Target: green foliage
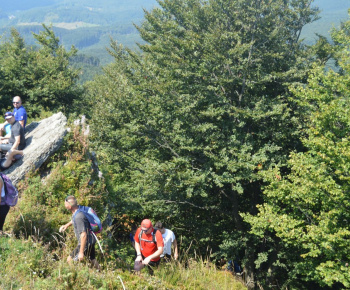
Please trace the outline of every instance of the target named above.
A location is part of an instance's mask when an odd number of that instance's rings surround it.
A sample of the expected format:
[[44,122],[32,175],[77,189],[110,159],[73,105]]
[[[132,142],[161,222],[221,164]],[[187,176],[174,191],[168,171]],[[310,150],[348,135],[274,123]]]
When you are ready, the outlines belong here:
[[[255,216],[245,216],[252,226],[252,232],[262,239],[274,235],[280,240],[278,252],[284,255],[293,249],[293,255],[287,255],[294,263],[294,267],[288,269],[290,278],[298,277],[302,280],[315,282],[322,286],[332,286],[336,284],[346,288],[350,287],[349,263],[350,259],[349,197],[350,145],[349,135],[350,127],[350,101],[349,97],[350,73],[350,39],[349,35],[350,21],[343,25],[342,31],[333,31],[333,38],[336,44],[334,48],[336,59],[340,66],[339,72],[330,70],[325,73],[322,67],[315,67],[311,73],[306,87],[297,86],[293,89],[300,102],[312,112],[309,119],[309,125],[306,131],[307,135],[302,141],[308,152],[293,152],[288,161],[289,174],[283,174],[278,167],[264,176],[272,183],[265,188],[265,203],[259,206],[259,214]],[[276,179],[276,176],[282,176],[281,180]]]
[[140,276],[134,274],[123,268],[116,269],[116,265],[115,261],[109,261],[104,263],[104,268],[100,273],[88,268],[85,263],[77,264],[70,266],[66,263],[60,249],[50,250],[39,242],[32,239],[17,239],[0,237],[0,253],[2,264],[0,268],[0,274],[2,278],[0,281],[0,287],[5,290],[12,289],[121,289],[124,287],[130,289],[204,289],[221,287],[219,289],[246,289],[243,284],[236,280],[229,272],[219,271],[209,262],[191,260],[186,263],[174,263],[161,266],[159,270],[155,271],[155,276],[150,276],[145,272]]
[[90,57],[84,54],[79,53],[75,57],[71,58],[70,62],[72,66],[74,69],[78,69],[80,72],[79,83],[82,84],[93,79],[94,77],[95,76],[102,73],[102,68],[101,68],[99,59],[96,57]]
[[[109,51],[116,61],[104,69],[104,74],[87,84],[88,91],[78,110],[92,117],[92,146],[97,152],[104,178],[92,170],[87,124],[75,122],[61,151],[38,172],[30,173],[20,187],[22,197],[18,207],[12,210],[6,224],[20,240],[14,240],[17,248],[34,244],[32,251],[20,251],[20,257],[31,266],[19,261],[10,267],[13,288],[26,287],[69,289],[77,286],[88,289],[120,287],[121,278],[113,272],[117,266],[127,270],[132,265],[133,251],[128,241],[128,232],[145,217],[162,221],[175,232],[183,255],[210,255],[217,260],[224,258],[242,260],[246,277],[265,289],[277,285],[282,288],[313,289],[319,287],[350,287],[348,270],[349,250],[348,204],[349,138],[349,22],[333,35],[334,47],[322,36],[314,48],[304,46],[299,39],[302,28],[317,18],[317,9],[311,9],[307,0],[248,1],[244,0],[159,0],[160,7],[146,13],[145,20],[138,28],[144,42],[140,46],[140,52],[135,52],[112,43]],[[7,99],[16,93],[27,98],[31,115],[58,109],[75,110],[74,101],[79,100],[80,92],[75,83],[78,71],[69,67],[69,60],[77,54],[74,48],[69,53],[61,46],[52,29],[44,26],[44,31],[34,35],[41,47],[36,50],[27,48],[17,31],[13,30],[11,40],[0,45],[0,88]],[[70,268],[63,261],[76,242],[71,230],[60,236],[56,229],[70,218],[63,206],[63,198],[73,193],[81,204],[93,206],[108,226],[100,238],[105,255],[98,254],[99,261],[103,260],[104,273],[96,273],[81,265]],[[179,288],[231,288],[232,277],[216,270],[211,264],[182,257],[181,264],[167,264],[155,273],[157,278],[142,279],[128,272],[116,271],[126,277],[127,288],[168,289],[177,284]],[[341,70],[324,73],[324,65],[333,56]],[[0,249],[6,259],[14,259],[10,244]]]
[[[128,289],[182,289],[194,286],[203,289],[208,285],[222,285],[224,289],[244,289],[243,285],[230,274],[216,270],[214,265],[208,262],[204,265],[201,261],[191,261],[191,268],[187,269],[188,262],[184,260],[182,264],[171,264],[173,269],[170,274],[169,268],[161,268],[155,272],[156,276],[150,277],[145,269],[140,277],[129,270],[133,265],[134,251],[128,239],[128,233],[122,232],[128,242],[114,240],[107,223],[107,214],[112,203],[111,199],[104,187],[104,179],[97,176],[91,169],[90,151],[85,118],[80,120],[75,120],[71,131],[67,136],[63,146],[40,171],[29,173],[25,181],[20,183],[19,188],[21,197],[17,206],[11,210],[6,219],[5,231],[11,230],[14,235],[10,237],[0,237],[0,257],[1,261],[0,274],[0,288],[5,290],[12,289],[120,289],[124,286]],[[103,235],[98,237],[105,252],[103,256],[97,248],[97,258],[104,269],[100,273],[89,268],[87,263],[80,263],[69,266],[66,261],[67,256],[76,245],[76,239],[72,229],[68,230],[62,235],[58,233],[58,227],[70,219],[70,213],[64,208],[64,197],[69,194],[74,194],[81,205],[90,205],[98,212],[100,217],[105,221]],[[124,216],[119,220],[127,225],[131,221]],[[120,231],[118,222],[113,231]]]
[[[12,2],[0,3],[0,35],[8,31],[10,27],[15,27],[24,38],[27,44],[33,45],[35,42],[31,32],[38,33],[41,27],[41,23],[48,25],[52,23],[55,34],[59,36],[65,47],[75,46],[82,52],[91,56],[98,57],[103,64],[110,64],[113,60],[105,49],[109,44],[109,37],[129,48],[136,48],[136,43],[140,43],[141,39],[138,32],[133,25],[133,23],[139,25],[143,18],[143,9],[150,10],[157,5],[157,0],[135,0],[131,1],[123,0],[114,1],[108,0],[101,0],[97,3],[94,1],[46,1],[32,0],[30,1],[18,1]],[[321,34],[328,37],[328,33],[333,25],[339,25],[340,21],[347,18],[348,0],[338,0],[334,1],[324,0],[315,0],[310,4],[321,8],[321,19],[314,23],[306,25],[302,31],[301,37],[305,38],[305,42],[309,44],[315,42],[315,33]]]
[[54,112],[60,110],[68,112],[72,110],[72,106],[81,94],[81,90],[76,84],[78,77],[78,71],[71,68],[69,64],[69,59],[77,53],[74,47],[68,53],[63,46],[59,45],[59,40],[54,34],[52,29],[43,25],[44,30],[39,33],[34,35],[40,47],[39,49],[27,48],[23,39],[14,28],[12,30],[10,39],[0,45],[0,56],[1,76],[0,85],[2,107],[8,109],[13,96],[20,95],[23,99],[29,116],[34,117],[40,115],[41,111],[49,110]]
[[[284,164],[290,151],[301,148],[300,138],[304,111],[298,111],[298,105],[291,97],[287,87],[294,82],[304,82],[313,60],[313,51],[300,43],[299,34],[304,25],[317,18],[317,11],[309,8],[308,1],[232,1],[167,0],[159,2],[160,7],[146,13],[145,20],[138,29],[146,44],[140,46],[142,52],[138,53],[120,47],[113,43],[110,50],[115,59],[115,63],[105,68],[105,73],[89,85],[89,91],[86,97],[87,103],[92,109],[93,145],[104,164],[103,169],[111,178],[110,190],[118,201],[117,211],[126,213],[137,222],[146,217],[166,222],[182,239],[182,247],[192,247],[204,254],[209,246],[218,258],[222,255],[239,255],[249,273],[256,271],[254,261],[260,249],[260,241],[248,233],[249,226],[243,222],[240,213],[256,213],[256,203],[261,202],[261,188],[264,180],[259,173],[278,163]],[[220,244],[229,245],[231,240],[241,236],[236,248],[220,250]]]
[[51,256],[45,247],[43,247],[38,243],[31,240],[19,240],[4,238],[0,238],[0,253],[2,262],[2,266],[0,271],[2,278],[0,282],[1,289],[19,289],[25,286],[29,287],[35,278],[41,278],[45,279],[53,269],[53,261]]
[[[5,227],[12,229],[17,236],[25,236],[36,235],[45,243],[52,242],[53,236],[57,236],[57,232],[60,225],[67,223],[70,218],[69,213],[64,206],[64,198],[69,195],[74,195],[81,205],[91,205],[101,218],[106,217],[109,208],[105,206],[107,196],[104,187],[104,179],[97,176],[99,172],[94,172],[92,168],[91,154],[88,147],[88,140],[86,124],[82,125],[73,126],[71,133],[67,134],[65,143],[59,152],[43,167],[38,171],[29,173],[25,180],[19,184],[19,189],[23,193],[15,212],[7,220]],[[72,243],[75,240],[73,231],[67,235]]]
[[190,259],[185,263],[187,264],[174,262],[162,265],[156,275],[171,285],[176,285],[181,289],[246,289],[246,287],[236,281],[235,280],[230,272],[218,270],[210,261]]

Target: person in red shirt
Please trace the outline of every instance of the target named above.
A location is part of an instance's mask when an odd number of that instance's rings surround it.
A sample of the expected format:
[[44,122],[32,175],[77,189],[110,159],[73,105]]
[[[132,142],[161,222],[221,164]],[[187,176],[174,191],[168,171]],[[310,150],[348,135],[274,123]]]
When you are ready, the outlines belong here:
[[160,261],[160,257],[163,252],[164,244],[163,240],[162,235],[159,230],[154,230],[152,223],[149,219],[144,219],[141,224],[141,227],[137,229],[134,237],[136,254],[137,256],[135,260],[134,269],[137,272],[141,271],[141,269],[147,266],[150,274],[153,275],[153,267],[157,267]]

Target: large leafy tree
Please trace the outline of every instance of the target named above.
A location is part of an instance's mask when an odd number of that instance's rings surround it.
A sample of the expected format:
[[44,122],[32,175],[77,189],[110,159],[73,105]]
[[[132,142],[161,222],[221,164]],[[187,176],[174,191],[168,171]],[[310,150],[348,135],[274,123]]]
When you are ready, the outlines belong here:
[[[288,273],[289,279],[302,281],[315,282],[319,285],[326,286],[350,287],[350,273],[349,269],[350,255],[350,180],[349,176],[350,166],[350,88],[350,21],[347,21],[341,30],[333,33],[335,57],[340,67],[336,71],[329,69],[325,74],[323,66],[315,67],[310,76],[307,86],[294,88],[295,94],[303,105],[313,112],[310,117],[306,136],[302,141],[308,152],[295,152],[291,154],[288,163],[289,173],[283,175],[277,168],[265,176],[271,183],[265,190],[265,203],[259,206],[259,215],[245,217],[252,225],[252,232],[265,240],[274,239],[279,246],[275,260],[276,265],[284,265]],[[265,255],[266,262],[274,258],[270,255]],[[282,176],[282,180],[277,180],[275,176]]]
[[79,98],[82,92],[76,84],[79,76],[79,71],[70,67],[69,63],[69,59],[77,53],[76,49],[72,48],[69,52],[61,45],[59,45],[59,40],[54,34],[51,28],[43,25],[44,30],[34,35],[40,47],[36,48],[28,48],[23,39],[15,29],[11,29],[11,35],[9,39],[5,39],[0,46],[0,62],[1,72],[0,87],[1,99],[3,108],[10,107],[11,101],[13,96],[18,95],[23,98],[27,111],[30,116],[38,116],[42,110],[53,111],[61,110],[68,111],[72,108],[72,104]]
[[221,254],[231,257],[239,254],[245,261],[246,271],[252,274],[255,270],[254,260],[259,249],[258,240],[248,234],[248,228],[241,218],[240,212],[255,213],[257,203],[261,202],[261,187],[263,180],[259,173],[275,163],[284,163],[290,150],[298,148],[300,117],[296,109],[297,105],[289,98],[288,87],[291,83],[305,81],[312,59],[309,50],[302,45],[299,38],[302,27],[316,18],[317,11],[310,8],[310,1],[219,0],[215,1],[185,0],[159,0],[160,7],[146,13],[144,23],[138,29],[146,44],[140,45],[141,53],[125,50],[114,44],[111,50],[116,62],[107,68],[104,75],[91,84],[89,95],[94,108],[93,118],[96,147],[108,163],[105,168],[111,175],[118,196],[126,199],[124,210],[140,219],[144,216],[167,221],[179,235],[183,235],[182,245],[188,246],[194,241],[196,250],[205,250],[208,244],[217,254],[222,243]]

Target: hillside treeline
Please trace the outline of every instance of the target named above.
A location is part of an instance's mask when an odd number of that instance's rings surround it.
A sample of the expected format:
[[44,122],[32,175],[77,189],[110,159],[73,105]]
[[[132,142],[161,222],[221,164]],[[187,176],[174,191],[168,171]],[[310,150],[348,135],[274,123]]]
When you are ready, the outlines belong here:
[[156,0],[133,0],[132,2],[125,0],[118,0],[118,2],[111,0],[102,0],[97,2],[89,0],[75,0],[67,1],[57,0],[49,1],[33,0],[27,1],[21,0],[17,0],[6,3],[0,3],[0,35],[7,34],[9,27],[15,27],[28,44],[34,45],[35,41],[32,35],[32,32],[38,33],[41,28],[41,23],[48,25],[53,25],[53,30],[65,47],[69,47],[74,44],[79,49],[80,53],[97,56],[103,65],[110,63],[112,59],[105,49],[109,44],[111,38],[116,39],[128,47],[136,48],[135,43],[140,41],[139,34],[132,23],[140,23],[143,17],[143,9],[150,9],[156,4]]
[[[75,52],[67,52],[58,44],[48,27],[38,39],[42,48],[33,51],[37,57],[21,63],[24,69],[44,59],[43,68],[51,67],[52,63],[60,63],[53,75],[64,77],[66,86],[55,84],[43,74],[34,85],[20,74],[14,75],[10,84],[5,71],[13,72],[13,62],[5,61],[18,45],[20,37],[13,33],[13,41],[0,46],[2,72],[0,83],[3,92],[7,83],[7,96],[21,94],[28,105],[39,107],[30,114],[63,109],[71,116],[86,114],[90,127],[90,146],[97,154],[105,185],[103,198],[99,199],[115,227],[111,236],[118,241],[127,240],[129,227],[146,217],[156,221],[161,220],[176,234],[183,252],[190,256],[209,256],[214,262],[222,259],[239,261],[244,268],[246,279],[263,288],[296,289],[349,288],[350,235],[349,154],[350,21],[343,24],[339,30],[332,30],[332,43],[321,36],[314,46],[305,46],[299,36],[303,27],[318,18],[318,10],[310,7],[310,0],[277,0],[273,1],[233,0],[202,1],[198,0],[159,0],[160,7],[145,13],[145,20],[137,28],[144,42],[136,52],[112,42],[109,51],[115,60],[101,74],[81,88],[76,84],[77,71],[57,61],[62,57],[67,61]],[[120,253],[124,244],[109,243]],[[17,83],[22,84],[17,91],[10,91]],[[91,196],[95,190],[90,188],[87,192]]]

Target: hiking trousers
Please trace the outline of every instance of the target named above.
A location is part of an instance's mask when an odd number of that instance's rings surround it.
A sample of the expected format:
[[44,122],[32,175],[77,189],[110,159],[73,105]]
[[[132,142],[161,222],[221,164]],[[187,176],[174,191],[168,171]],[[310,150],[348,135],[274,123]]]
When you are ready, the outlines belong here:
[[0,205],[0,231],[3,231],[3,227],[5,220],[6,217],[9,211],[10,208],[11,207],[5,204],[4,205]]

